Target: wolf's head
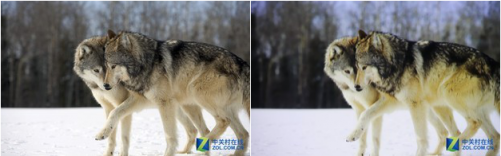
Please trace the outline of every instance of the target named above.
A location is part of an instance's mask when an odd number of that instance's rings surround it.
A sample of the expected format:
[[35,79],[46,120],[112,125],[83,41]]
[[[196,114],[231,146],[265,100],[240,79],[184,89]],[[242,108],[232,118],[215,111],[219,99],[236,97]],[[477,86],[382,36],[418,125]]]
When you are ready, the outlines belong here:
[[330,78],[334,80],[340,89],[347,89],[351,88],[352,90],[356,90],[356,88],[353,88],[355,81],[357,71],[356,68],[355,51],[355,47],[358,41],[358,37],[346,37],[348,38],[343,38],[335,40],[330,44],[326,50],[325,56],[325,60],[324,71]]
[[77,73],[90,88],[98,88],[104,89],[103,87],[106,69],[105,67],[104,52],[104,46],[107,41],[107,37],[94,37],[85,40],[79,44],[76,50],[75,55],[74,66],[73,70]]
[[377,86],[381,86],[382,80],[398,74],[397,69],[399,68],[403,68],[404,64],[405,50],[407,46],[407,41],[390,34],[378,32],[372,32],[368,35],[360,29],[358,38],[360,39],[356,47],[357,74],[355,83],[355,87],[361,90],[368,84],[373,84]]
[[381,49],[383,48],[383,43],[381,37],[373,33],[367,35],[364,31],[360,30],[359,35],[360,40],[356,47],[356,56],[357,64],[356,66],[358,71],[356,77],[355,84],[354,84],[358,91],[360,91],[367,86],[364,84],[376,83],[380,81],[380,77],[378,73],[378,64],[375,63],[375,60],[380,60],[385,58],[382,56],[383,52]]
[[120,82],[128,82],[137,78],[147,76],[152,70],[155,55],[155,51],[157,47],[157,43],[156,41],[145,36],[137,33],[122,31],[117,35],[113,31],[109,30],[108,35],[109,40],[106,44],[105,53],[106,64],[107,70],[104,82],[104,85],[111,89],[112,87],[116,85]]

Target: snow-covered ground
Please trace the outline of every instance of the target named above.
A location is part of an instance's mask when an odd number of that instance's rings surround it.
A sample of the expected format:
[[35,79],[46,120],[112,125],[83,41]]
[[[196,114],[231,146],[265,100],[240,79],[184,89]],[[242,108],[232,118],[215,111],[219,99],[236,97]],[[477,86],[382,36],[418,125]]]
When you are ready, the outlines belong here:
[[[8,156],[32,156],[36,155],[63,156],[88,156],[103,155],[108,141],[95,141],[94,137],[102,127],[105,121],[104,112],[101,108],[71,108],[49,109],[9,109],[2,108],[1,112],[1,155]],[[166,145],[161,121],[157,109],[146,109],[133,115],[130,146],[129,154],[134,156],[145,155],[150,155],[154,156],[163,155]],[[179,149],[184,148],[186,141],[186,135],[184,129],[180,123],[178,123]],[[210,130],[215,126],[215,120],[210,114],[204,111],[204,117]],[[240,116],[242,123],[249,132],[250,126],[248,116],[242,110]],[[237,139],[233,131],[229,127],[221,138],[228,139]],[[226,155],[231,154],[235,151],[216,152],[212,151],[211,155]],[[115,152],[119,151],[121,142],[118,136],[120,135],[118,130],[117,137],[117,145]],[[192,146],[193,155],[201,155]],[[249,147],[248,155],[251,148]]]
[[[303,156],[340,155],[347,156],[356,154],[359,141],[346,143],[346,137],[354,127],[356,122],[355,111],[349,109],[262,109],[252,109],[251,117],[252,123],[252,155],[261,156]],[[385,156],[391,156],[414,155],[417,148],[413,127],[409,112],[404,110],[399,110],[384,115],[380,149],[380,155]],[[437,136],[433,128],[429,123],[428,127],[429,151],[433,150],[437,143]],[[454,112],[454,116],[459,129],[462,131],[466,128],[466,123],[463,117]],[[498,114],[493,112],[490,116],[498,132],[499,128],[500,118]],[[485,155],[486,151],[463,151],[462,156],[473,155],[477,156]],[[473,138],[480,139],[487,139],[485,133],[480,129]],[[368,154],[371,147],[370,132],[368,138],[366,154]],[[442,155],[452,155],[452,153],[444,149]]]

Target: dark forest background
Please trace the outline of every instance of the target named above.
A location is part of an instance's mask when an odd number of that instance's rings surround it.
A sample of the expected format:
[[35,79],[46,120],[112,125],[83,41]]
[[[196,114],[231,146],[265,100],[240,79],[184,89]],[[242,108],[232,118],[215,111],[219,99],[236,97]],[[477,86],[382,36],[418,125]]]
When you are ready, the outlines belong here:
[[500,39],[500,2],[495,2],[251,2],[251,22],[252,98],[252,108],[344,108],[348,107],[340,92],[332,81],[323,73],[325,47],[336,38],[354,36],[360,28],[366,31],[377,30],[391,33],[410,40],[428,40],[458,43],[476,48],[499,61]]
[[250,2],[1,2],[1,107],[71,107],[98,106],[87,87],[73,71],[74,54],[76,46],[83,40],[88,37],[105,35],[106,30],[126,30],[138,32],[159,40],[174,39],[203,42],[223,47],[235,53],[249,63],[250,35]]

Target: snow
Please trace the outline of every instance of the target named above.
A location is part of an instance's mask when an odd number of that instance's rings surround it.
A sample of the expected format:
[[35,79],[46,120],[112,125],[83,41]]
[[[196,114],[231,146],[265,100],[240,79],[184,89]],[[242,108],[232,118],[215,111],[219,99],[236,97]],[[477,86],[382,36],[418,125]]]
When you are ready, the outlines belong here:
[[[67,155],[76,156],[103,155],[107,145],[107,140],[99,141],[95,141],[94,137],[104,125],[105,119],[104,114],[104,110],[100,108],[87,108],[29,109],[22,109],[2,108],[1,112],[1,155],[8,156],[19,156],[48,155],[52,156]],[[132,156],[145,155],[163,155],[166,145],[162,124],[157,109],[146,109],[133,115],[129,154]],[[182,125],[178,122],[178,137],[179,143],[178,150],[182,149],[185,145],[186,141],[186,134]],[[204,110],[203,115],[209,129],[212,129],[215,125],[215,119]],[[250,123],[247,114],[243,111],[239,113],[242,123],[249,132],[250,130]],[[237,139],[233,131],[229,127],[221,137],[222,139]],[[120,132],[118,129],[117,134],[117,146],[114,151],[118,154],[121,144],[120,137]],[[228,155],[235,151],[228,151],[218,152],[212,151],[210,155]],[[192,147],[193,154],[187,155],[201,155],[202,153],[196,152],[195,147]],[[247,155],[249,155],[251,149],[250,146]]]
[[[251,115],[252,125],[251,146],[253,147],[252,154],[259,156],[263,155],[276,156],[335,155],[355,155],[357,151],[359,142],[345,142],[346,138],[354,128],[356,121],[355,112],[351,109],[252,109]],[[417,145],[409,111],[403,110],[399,110],[384,115],[380,149],[380,155],[387,156],[395,155],[399,156],[406,155],[414,155],[417,149]],[[431,152],[437,145],[437,136],[433,127],[428,123],[429,152]],[[454,116],[460,132],[466,128],[466,123],[463,117],[455,112]],[[490,116],[494,125],[499,133],[499,128],[500,118],[498,114],[493,112]],[[485,150],[475,151],[463,151],[461,156],[474,155],[485,155]],[[485,134],[481,129],[472,137],[476,139],[487,139]],[[371,144],[370,133],[368,133],[366,154],[370,153]],[[442,155],[452,155],[452,153],[444,149]]]

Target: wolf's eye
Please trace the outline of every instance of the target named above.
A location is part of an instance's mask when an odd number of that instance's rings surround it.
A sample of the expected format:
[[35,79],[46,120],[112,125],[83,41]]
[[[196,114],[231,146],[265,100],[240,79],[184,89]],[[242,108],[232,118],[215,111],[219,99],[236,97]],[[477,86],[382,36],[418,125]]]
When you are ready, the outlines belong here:
[[348,70],[343,71],[347,74],[350,74],[350,71]]
[[99,73],[99,70],[97,69],[92,70],[97,73]]
[[116,65],[112,65],[111,68],[114,69]]
[[367,66],[363,66],[362,69],[363,70],[365,70]]

